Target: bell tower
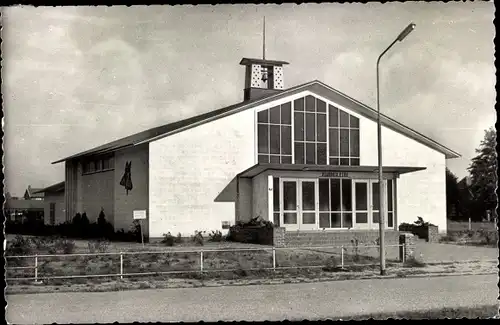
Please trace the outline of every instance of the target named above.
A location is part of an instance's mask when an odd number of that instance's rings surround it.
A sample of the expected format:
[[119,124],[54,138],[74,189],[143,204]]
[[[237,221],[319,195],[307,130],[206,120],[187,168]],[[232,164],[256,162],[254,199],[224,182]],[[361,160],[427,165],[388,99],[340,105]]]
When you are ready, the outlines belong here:
[[284,61],[266,60],[265,55],[265,18],[264,16],[263,35],[263,58],[261,59],[243,58],[239,64],[246,66],[245,80],[244,97],[244,101],[261,98],[273,93],[279,92],[284,89],[283,66],[290,63]]

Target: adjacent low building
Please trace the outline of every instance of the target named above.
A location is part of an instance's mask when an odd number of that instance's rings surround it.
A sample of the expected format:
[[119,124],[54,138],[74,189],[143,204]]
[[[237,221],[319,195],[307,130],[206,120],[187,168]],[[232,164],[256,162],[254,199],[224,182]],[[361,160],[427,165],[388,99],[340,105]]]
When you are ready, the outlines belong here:
[[43,189],[38,190],[33,194],[41,193],[44,197],[44,224],[50,225],[54,225],[66,222],[65,205],[65,198],[64,194],[65,190],[65,185],[64,181],[52,185]]
[[[146,210],[145,231],[151,238],[159,237],[168,232],[190,236],[197,230],[225,230],[229,224],[259,216],[291,231],[318,232],[371,231],[378,229],[379,208],[378,204],[377,135],[376,111],[320,81],[313,81],[285,90],[283,68],[288,62],[253,59],[243,59],[240,63],[247,68],[242,102],[187,119],[148,130],[117,140],[55,162],[65,164],[65,217],[68,221],[78,212],[86,212],[92,222],[102,209],[116,229],[128,229],[132,223],[134,210]],[[446,202],[445,175],[446,159],[460,157],[458,153],[387,116],[381,115],[385,187],[387,198],[386,228],[394,231],[401,222],[413,223],[419,216],[438,226],[441,232],[446,232]]]

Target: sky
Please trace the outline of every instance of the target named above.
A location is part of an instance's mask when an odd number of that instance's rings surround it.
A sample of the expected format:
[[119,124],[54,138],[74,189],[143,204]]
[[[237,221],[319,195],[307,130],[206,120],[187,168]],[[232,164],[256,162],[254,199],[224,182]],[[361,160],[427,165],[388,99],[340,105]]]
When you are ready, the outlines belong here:
[[50,164],[57,160],[134,133],[236,103],[243,100],[244,68],[238,62],[244,57],[262,58],[262,19],[266,16],[266,58],[291,62],[284,70],[285,87],[291,87],[314,80],[319,80],[372,107],[376,106],[376,61],[378,56],[411,21],[416,24],[415,30],[402,42],[398,42],[383,58],[380,65],[380,106],[383,113],[460,153],[463,158],[447,160],[447,165],[458,177],[463,177],[487,128],[495,124],[494,2],[397,2],[399,3],[275,5],[241,5],[69,7],[10,7],[2,9],[2,92],[4,103],[4,142],[5,188],[13,195],[22,195],[28,186],[43,187],[64,180],[64,164]]

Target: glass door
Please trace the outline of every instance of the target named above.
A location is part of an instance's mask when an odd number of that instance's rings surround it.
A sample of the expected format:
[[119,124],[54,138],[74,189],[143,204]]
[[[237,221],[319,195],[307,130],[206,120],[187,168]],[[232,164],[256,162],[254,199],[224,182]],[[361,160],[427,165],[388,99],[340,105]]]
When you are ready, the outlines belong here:
[[362,229],[370,229],[369,207],[369,181],[359,180],[355,180],[354,183],[353,200],[354,198],[354,218],[353,222],[355,228]]
[[286,231],[299,230],[299,213],[298,190],[298,183],[297,179],[291,179],[281,178],[280,181],[280,209],[281,213],[280,216],[280,224],[288,230]]
[[[378,180],[372,180],[371,183],[372,190],[371,193],[371,201],[372,219],[372,223],[373,227],[378,227],[379,222],[380,210],[380,189]],[[385,218],[384,222],[386,230],[388,226],[388,220],[387,215],[388,208],[392,209],[392,204],[389,208],[388,204],[389,200],[387,200],[385,207]],[[387,180],[384,180],[384,191],[387,196]],[[392,221],[391,224],[392,226]],[[392,203],[392,199],[391,202]]]
[[318,194],[319,188],[317,179],[301,179],[299,181],[300,187],[299,218],[299,226],[300,230],[313,230],[318,228],[317,224],[318,222]]

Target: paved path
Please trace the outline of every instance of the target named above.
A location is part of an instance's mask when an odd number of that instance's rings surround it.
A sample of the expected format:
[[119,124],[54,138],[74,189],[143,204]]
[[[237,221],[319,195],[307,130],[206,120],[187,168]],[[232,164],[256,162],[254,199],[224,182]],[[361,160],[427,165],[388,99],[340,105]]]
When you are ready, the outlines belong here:
[[448,307],[472,306],[497,303],[498,291],[496,274],[485,276],[453,276],[447,277],[344,281],[301,284],[194,288],[181,289],[144,290],[98,293],[66,293],[11,295],[7,296],[8,305],[6,315],[7,322],[16,324],[67,323],[139,322],[200,321],[229,321],[300,320],[307,319],[311,320],[342,317],[359,314]]
[[498,257],[498,248],[475,246],[469,246],[452,244],[436,243],[428,243],[421,240],[416,242],[415,253],[418,258],[421,254],[423,260],[426,262],[455,261],[484,260],[496,260]]

